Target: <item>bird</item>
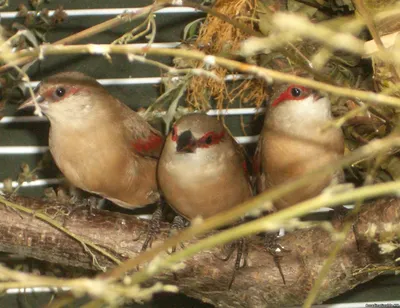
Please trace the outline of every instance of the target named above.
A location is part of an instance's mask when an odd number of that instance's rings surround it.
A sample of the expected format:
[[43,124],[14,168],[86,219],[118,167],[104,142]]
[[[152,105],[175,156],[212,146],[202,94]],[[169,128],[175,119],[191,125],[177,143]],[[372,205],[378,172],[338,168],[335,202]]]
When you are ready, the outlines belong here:
[[205,219],[232,208],[249,199],[253,194],[246,166],[245,158],[239,146],[219,120],[203,113],[186,114],[176,121],[166,139],[160,158],[157,170],[159,186],[168,204],[179,214],[190,221],[198,217]]
[[[245,157],[243,151],[219,120],[203,113],[191,113],[183,116],[175,122],[169,134],[166,138],[157,169],[157,176],[160,189],[167,203],[179,214],[176,218],[184,217],[187,221],[192,222],[196,219],[205,219],[239,205],[254,196],[250,180]],[[244,238],[234,242],[228,255],[224,260],[228,260],[236,246],[237,252],[234,270],[229,285],[229,290],[233,283],[236,271],[241,267],[242,260],[245,267],[246,261],[244,252],[246,245]],[[178,223],[175,229],[183,228],[185,222],[173,219]]]
[[[35,99],[41,110],[50,121],[49,148],[57,166],[71,184],[85,191],[96,194],[111,201],[120,207],[132,209],[156,203],[161,200],[156,177],[156,166],[164,141],[162,134],[154,128],[139,115],[110,94],[96,79],[79,72],[62,72],[49,77],[40,82],[35,91]],[[36,105],[32,97],[26,100],[18,109],[23,109]]]
[[[253,169],[256,180],[256,188],[259,193],[298,178],[318,168],[336,161],[344,155],[344,138],[341,128],[326,125],[332,120],[331,105],[330,100],[316,91],[300,85],[279,84],[276,89],[270,103],[267,107],[264,123],[260,136],[254,158]],[[334,174],[329,174],[306,186],[296,190],[274,202],[275,209],[280,210],[316,196],[333,183],[340,183],[343,179],[343,172],[339,171]]]
[[[328,122],[332,120],[331,103],[329,99],[318,92],[304,86],[293,84],[279,84],[274,86],[274,93],[271,99],[271,103],[267,105],[265,117],[253,161],[253,174],[255,181],[257,194],[296,179],[318,168],[335,161],[344,155],[344,138],[341,128],[327,126]],[[274,201],[272,212],[282,210],[305,200],[315,197],[332,184],[343,182],[343,172],[339,171],[334,174],[329,174],[306,186],[296,190]],[[282,278],[283,283],[287,284],[280,263],[281,258],[291,250],[282,246],[277,241],[277,233],[264,233],[265,247],[272,256]]]

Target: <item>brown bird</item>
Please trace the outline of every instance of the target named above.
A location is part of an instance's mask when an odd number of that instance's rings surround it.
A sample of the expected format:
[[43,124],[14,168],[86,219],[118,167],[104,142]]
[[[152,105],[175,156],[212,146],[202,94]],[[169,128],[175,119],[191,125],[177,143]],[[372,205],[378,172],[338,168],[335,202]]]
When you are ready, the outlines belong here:
[[[36,91],[36,100],[42,111],[48,118],[51,124],[49,139],[50,150],[58,167],[70,182],[77,187],[86,191],[97,194],[125,208],[134,208],[157,202],[160,198],[156,178],[156,165],[163,143],[163,138],[159,132],[153,128],[140,116],[114,97],[94,79],[79,72],[65,72],[50,77],[40,83]],[[35,105],[31,97],[19,109]]]
[[206,218],[231,208],[243,202],[252,196],[252,191],[245,166],[245,159],[234,139],[217,119],[203,114],[190,114],[182,117],[175,123],[165,143],[160,159],[157,172],[160,188],[167,202],[180,214],[189,220],[199,217]]
[[[321,166],[331,163],[344,155],[344,139],[341,129],[333,127],[325,128],[326,124],[332,119],[330,100],[314,91],[299,85],[281,85],[272,99],[272,103],[267,110],[254,161],[254,170],[257,177],[257,187],[258,193],[297,178]],[[333,181],[342,178],[342,171],[332,175],[328,175],[311,184],[283,197],[274,204],[278,210],[316,196]]]

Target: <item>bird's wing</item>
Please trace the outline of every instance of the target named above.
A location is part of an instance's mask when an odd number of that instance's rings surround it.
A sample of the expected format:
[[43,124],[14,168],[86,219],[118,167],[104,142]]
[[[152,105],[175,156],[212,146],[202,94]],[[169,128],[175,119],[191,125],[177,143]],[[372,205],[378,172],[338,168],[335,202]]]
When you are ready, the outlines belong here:
[[164,137],[157,130],[153,128],[148,124],[150,127],[149,131],[142,137],[132,138],[132,145],[134,150],[141,155],[155,158],[159,158],[161,154],[162,149],[164,142]]
[[126,136],[130,143],[134,152],[142,156],[147,157],[157,158],[160,156],[164,142],[164,137],[159,131],[154,128],[144,119],[140,115],[133,111],[128,107],[126,107],[127,111],[125,109],[123,123],[128,136]]

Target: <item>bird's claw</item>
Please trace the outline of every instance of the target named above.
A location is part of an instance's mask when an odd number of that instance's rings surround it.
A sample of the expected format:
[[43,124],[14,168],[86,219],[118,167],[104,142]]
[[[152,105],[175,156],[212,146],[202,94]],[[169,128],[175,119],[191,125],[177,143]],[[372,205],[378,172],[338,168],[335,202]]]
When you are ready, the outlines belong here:
[[225,262],[229,260],[235,250],[237,251],[234,268],[231,279],[228,286],[228,289],[231,289],[232,286],[236,276],[236,272],[247,265],[247,253],[248,251],[247,242],[245,238],[241,238],[231,243],[229,246],[227,255],[225,257],[221,257],[215,256],[219,259]]
[[[176,215],[174,218],[169,231],[169,237],[171,237],[176,234],[183,230],[189,223],[185,218],[179,215]],[[176,252],[176,245],[171,248],[171,252],[167,251],[169,255]],[[181,248],[184,249],[185,247],[183,243],[179,243]]]
[[273,233],[266,233],[265,236],[264,246],[268,252],[269,253],[270,253],[273,258],[274,262],[278,269],[282,279],[282,280],[285,286],[286,285],[286,281],[283,272],[280,262],[283,257],[286,253],[290,253],[288,252],[292,251],[284,247],[277,242],[277,234]]
[[[158,203],[157,208],[153,214],[148,226],[148,228],[145,241],[144,242],[141,249],[141,252],[145,251],[149,246],[151,249],[153,241],[158,233],[160,232],[160,224],[162,219],[163,213],[163,207],[160,203],[159,205]],[[139,237],[141,236],[140,234]]]

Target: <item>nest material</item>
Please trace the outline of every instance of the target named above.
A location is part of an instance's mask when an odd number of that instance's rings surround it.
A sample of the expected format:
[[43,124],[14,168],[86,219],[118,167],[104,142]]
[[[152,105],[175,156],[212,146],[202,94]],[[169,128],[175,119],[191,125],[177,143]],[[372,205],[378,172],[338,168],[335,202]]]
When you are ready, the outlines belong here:
[[[232,103],[236,99],[245,104],[249,103],[258,107],[264,102],[267,97],[266,82],[258,79],[241,81],[239,85],[231,86],[228,84],[218,82],[210,78],[199,76],[195,76],[191,81],[188,88],[187,97],[187,102],[195,108],[203,110],[209,109],[209,102],[210,98],[214,99],[218,108],[224,108],[224,102]],[[243,31],[220,19],[209,14],[201,29],[196,42],[197,48],[208,54],[216,55],[233,54],[239,49],[240,43],[248,37]],[[254,29],[254,23],[252,19],[255,15],[256,4],[256,0],[219,0],[214,4],[214,9],[223,14],[233,19],[236,19],[247,27]],[[223,68],[215,68],[212,72],[222,79],[228,74],[228,70]],[[197,62],[195,67],[203,67],[204,62]]]

